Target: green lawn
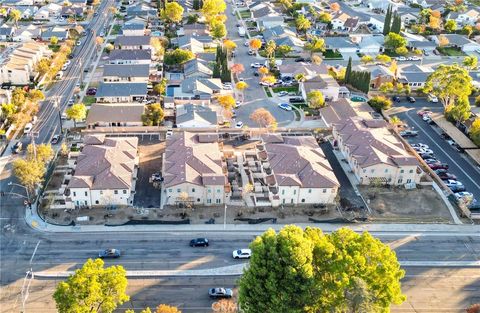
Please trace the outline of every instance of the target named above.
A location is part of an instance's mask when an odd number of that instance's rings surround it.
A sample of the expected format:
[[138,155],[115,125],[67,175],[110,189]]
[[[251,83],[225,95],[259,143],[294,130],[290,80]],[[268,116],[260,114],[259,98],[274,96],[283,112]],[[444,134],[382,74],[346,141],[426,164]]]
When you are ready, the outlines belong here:
[[343,59],[343,58],[342,54],[337,51],[336,51],[329,49],[323,53],[325,59]]
[[453,47],[437,47],[437,49],[442,55],[451,56],[466,56],[466,54],[462,51],[460,49]]
[[239,11],[239,13],[242,19],[243,18],[251,18],[251,14],[250,10],[245,10],[243,11]]
[[389,49],[385,49],[384,54],[389,56],[392,57],[396,57],[401,56],[394,51],[395,50]]
[[272,95],[268,87],[264,87],[264,89],[266,93],[267,97],[272,97]]
[[91,104],[95,103],[95,97],[93,96],[85,96],[83,99],[83,103],[87,106],[91,106]]
[[122,27],[120,26],[122,25],[114,25],[111,32],[111,35],[116,35],[120,33]]
[[282,87],[276,87],[272,88],[273,92],[276,93],[283,91],[292,92],[298,93],[298,85],[294,86]]

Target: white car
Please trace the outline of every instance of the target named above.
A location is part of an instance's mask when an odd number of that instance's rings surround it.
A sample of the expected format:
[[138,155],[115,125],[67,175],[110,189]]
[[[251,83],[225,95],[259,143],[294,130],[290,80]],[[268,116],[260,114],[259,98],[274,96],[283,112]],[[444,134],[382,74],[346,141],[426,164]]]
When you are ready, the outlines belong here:
[[243,127],[243,123],[244,122],[240,121],[236,123],[235,128],[238,128],[239,129]]
[[172,136],[173,134],[173,130],[171,129],[167,129],[166,136],[166,138],[168,138]]
[[266,82],[261,81],[260,83],[259,81],[259,85],[264,86],[270,87],[274,85],[275,84],[273,84]]
[[76,44],[78,46],[82,45],[81,44],[81,41],[77,41]]
[[276,95],[280,97],[287,96],[288,94],[288,92],[286,91],[281,91]]
[[432,94],[428,95],[428,101],[429,101],[433,103],[438,103],[438,98],[434,95],[430,95]]
[[236,108],[237,107],[241,106],[242,102],[239,100],[237,100],[235,104]]
[[33,125],[32,123],[27,123],[25,126],[24,130],[24,134],[28,134],[32,131]]
[[457,200],[465,198],[473,198],[473,194],[469,192],[463,191],[465,192],[461,192],[455,193],[454,194]]
[[258,68],[262,67],[262,64],[258,62],[254,63],[251,63],[251,68]]
[[433,154],[433,151],[431,149],[427,149],[422,148],[418,149],[414,149],[419,153],[426,154]]
[[399,61],[407,61],[407,58],[403,56],[399,56],[401,57],[397,57],[396,60]]
[[414,148],[418,148],[429,149],[429,146],[425,144],[421,143],[416,143],[411,145],[413,149]]
[[251,256],[251,249],[241,249],[237,250],[234,250],[232,254],[233,258],[236,259],[249,259]]

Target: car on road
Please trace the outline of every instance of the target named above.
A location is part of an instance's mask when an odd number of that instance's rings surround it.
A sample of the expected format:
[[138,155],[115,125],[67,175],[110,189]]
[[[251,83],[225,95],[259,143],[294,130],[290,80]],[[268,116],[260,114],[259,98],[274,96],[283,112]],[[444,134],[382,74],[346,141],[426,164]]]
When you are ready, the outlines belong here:
[[292,103],[303,103],[306,101],[301,97],[291,97],[290,99],[289,97],[289,102]]
[[97,91],[97,89],[98,88],[92,87],[88,89],[86,93],[88,95],[95,95]]
[[243,125],[244,125],[242,121],[240,121],[236,123],[235,128],[238,128],[239,129],[243,127]]
[[418,131],[407,130],[399,132],[400,136],[405,137],[413,137],[418,136]]
[[426,114],[430,114],[433,112],[431,111],[427,109],[428,110],[421,110],[416,113],[420,116],[422,116]]
[[234,250],[232,253],[232,257],[235,259],[248,259],[250,258],[252,253],[251,250],[252,249],[241,249],[237,250]]
[[99,258],[118,258],[122,255],[121,254],[120,250],[116,249],[106,249],[99,252]]
[[17,154],[21,152],[23,145],[24,144],[20,141],[17,142],[13,145],[11,149],[14,154]]
[[251,56],[255,55],[255,51],[250,49],[247,54]]
[[414,97],[410,96],[408,96],[407,99],[407,101],[411,103],[415,103],[416,101],[416,99]]
[[277,92],[277,96],[281,97],[289,95],[288,94],[288,92],[286,91],[280,91],[278,94]]
[[256,77],[260,76],[259,75],[259,73],[258,72],[254,72],[253,76],[254,75]]
[[74,103],[74,99],[73,98],[69,100],[67,104],[68,106],[72,106]]
[[209,289],[208,293],[210,298],[215,299],[227,298],[231,298],[233,296],[233,292],[232,289],[219,287],[220,288],[213,288]]
[[297,58],[293,61],[298,62],[311,62],[311,59],[300,57],[298,58]]
[[429,94],[428,97],[428,101],[434,103],[438,103],[438,99],[435,95]]
[[287,103],[280,103],[279,102],[278,107],[286,111],[292,111],[292,107]]
[[242,101],[238,100],[236,100],[235,104],[235,108],[236,108],[242,105]]
[[32,123],[27,123],[24,128],[24,134],[28,134],[32,131],[33,125]]
[[396,102],[400,102],[401,100],[399,96],[393,96],[392,99],[392,101]]
[[261,63],[257,62],[253,63],[250,64],[251,68],[259,68],[263,66]]
[[417,56],[411,56],[413,57],[408,57],[407,60],[410,61],[421,61],[421,58]]
[[56,144],[60,141],[60,135],[54,135],[51,140],[51,142],[50,140],[51,144],[55,145]]
[[77,41],[76,44],[78,46],[82,45],[81,44],[81,41]]
[[460,182],[454,180],[450,180],[445,182],[446,186],[453,192],[462,192],[466,191],[466,189],[464,185]]
[[446,169],[446,171],[449,167],[448,164],[444,163],[436,163],[432,164],[428,164],[429,167],[433,170],[442,169]]
[[190,246],[193,247],[208,247],[209,245],[209,240],[206,238],[195,238],[190,241]]
[[168,138],[172,136],[173,134],[173,129],[169,128],[171,129],[167,129],[166,134],[166,138]]
[[269,83],[264,81],[260,81],[259,84],[259,85],[263,86],[270,87],[275,85],[275,83]]
[[429,149],[429,146],[425,144],[421,143],[413,143],[415,144],[411,144],[412,149],[413,148],[416,148]]
[[399,56],[401,57],[397,57],[396,60],[397,61],[407,61],[407,58],[403,56]]

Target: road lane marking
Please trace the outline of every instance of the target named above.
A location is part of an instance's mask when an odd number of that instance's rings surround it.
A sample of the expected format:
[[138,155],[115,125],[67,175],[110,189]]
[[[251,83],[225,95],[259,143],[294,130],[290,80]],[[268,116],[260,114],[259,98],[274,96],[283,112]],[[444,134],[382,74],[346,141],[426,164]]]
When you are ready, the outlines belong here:
[[36,245],[31,257],[29,263],[31,267],[33,260],[38,248],[41,241],[42,240],[39,240]]

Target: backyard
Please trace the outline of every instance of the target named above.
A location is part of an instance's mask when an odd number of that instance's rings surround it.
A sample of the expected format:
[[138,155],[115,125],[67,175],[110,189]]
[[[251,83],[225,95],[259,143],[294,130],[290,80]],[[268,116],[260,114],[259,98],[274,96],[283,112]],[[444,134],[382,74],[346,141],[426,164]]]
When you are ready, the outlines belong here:
[[466,56],[466,54],[458,48],[454,47],[437,47],[437,51],[439,51],[442,55],[449,56]]
[[323,53],[325,59],[343,59],[343,57],[341,53],[337,51],[329,49]]

